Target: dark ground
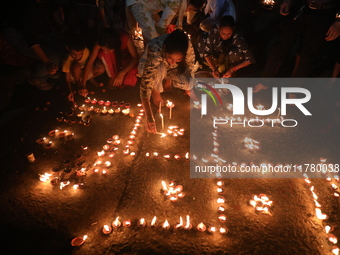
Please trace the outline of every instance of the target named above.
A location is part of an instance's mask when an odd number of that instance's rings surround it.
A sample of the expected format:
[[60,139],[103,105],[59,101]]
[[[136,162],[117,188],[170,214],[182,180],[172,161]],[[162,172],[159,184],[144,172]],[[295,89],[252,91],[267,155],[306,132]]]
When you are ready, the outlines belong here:
[[[56,118],[76,119],[77,109],[72,116],[67,116],[71,106],[65,97],[63,79],[54,79],[55,86],[50,92],[39,91],[29,84],[11,86],[12,76],[6,75],[2,82],[2,99],[1,138],[0,223],[2,234],[0,254],[6,255],[101,254],[256,254],[264,255],[285,254],[331,254],[332,247],[323,228],[327,224],[334,227],[333,235],[340,237],[339,198],[335,198],[329,184],[323,178],[311,180],[324,212],[330,217],[323,221],[316,218],[313,197],[303,179],[225,179],[224,193],[220,196],[216,191],[216,179],[190,179],[189,162],[182,159],[190,149],[189,143],[190,131],[190,106],[188,98],[178,89],[164,95],[164,99],[174,101],[173,118],[169,120],[169,109],[163,108],[165,126],[176,125],[186,130],[184,136],[162,138],[158,135],[147,134],[143,126],[139,129],[132,150],[136,152],[136,156],[123,156],[122,152],[140,109],[136,106],[139,102],[138,87],[103,92],[101,88],[90,88],[95,94],[90,98],[132,103],[131,112],[136,116],[132,117],[121,114],[105,115],[91,113],[90,126],[60,122]],[[339,163],[339,129],[333,122],[330,113],[334,93],[320,86],[312,91],[312,95],[317,95],[318,100],[313,105],[313,109],[320,108],[317,115],[324,123],[309,128],[313,137],[303,137],[304,144],[310,151],[314,163],[320,156],[328,157],[331,163]],[[123,142],[113,159],[104,158],[112,162],[106,175],[92,173],[93,165],[107,139],[118,134]],[[289,150],[289,155],[303,154],[305,159],[310,152],[302,153],[299,147],[289,146],[294,136],[298,140],[303,138],[297,134],[283,135],[276,128],[273,133],[267,132],[254,133],[260,139],[264,137],[280,137],[281,144]],[[170,202],[161,191],[161,181],[174,181],[184,187],[185,197],[176,202]],[[260,36],[272,34],[260,29],[251,39],[256,50],[258,62],[248,73],[249,77],[260,74],[265,52],[268,46],[255,42]],[[249,200],[263,192],[273,201],[272,215],[257,213],[249,204]],[[39,181],[39,175],[46,172],[72,182],[62,190],[57,186]],[[118,215],[122,221],[130,219],[133,223],[130,228],[121,227],[107,236],[102,233],[103,224],[110,225]],[[201,222],[209,226],[226,226],[230,231],[225,235],[198,232],[195,227]],[[260,152],[255,158],[260,161],[264,157],[271,155],[270,147],[275,146],[275,157],[289,158],[269,139],[266,150]],[[179,217],[191,216],[193,226],[191,230],[174,230],[173,226],[179,222]],[[53,129],[74,131],[74,139],[69,141],[64,138],[51,137],[47,134]],[[217,197],[224,197],[227,220],[224,224],[218,221]],[[244,133],[235,131],[228,137],[233,145],[224,149],[237,151],[237,141],[244,138]],[[320,62],[316,63],[316,71],[321,65],[323,75],[330,73],[332,60],[320,58]],[[147,152],[182,156],[180,160],[144,156]],[[79,247],[72,247],[70,243],[73,237],[89,235],[85,243]],[[262,25],[272,18],[269,12],[260,17],[256,24],[273,32],[269,27]],[[44,136],[53,142],[52,148],[46,149],[35,141]],[[74,174],[79,167],[87,167],[86,176],[81,178]],[[64,174],[64,160],[70,160],[71,173]],[[33,152],[37,160],[30,164],[26,157],[27,152]],[[137,221],[144,217],[149,225],[145,228],[137,226]],[[170,221],[171,229],[163,230],[161,224],[166,220]],[[85,183],[84,188],[75,190],[71,187],[78,182]],[[157,216],[157,225],[153,229],[149,226],[153,216]],[[268,104],[268,92],[263,92],[261,97]],[[84,99],[76,96],[77,105],[82,105]],[[89,150],[85,153],[80,146],[89,145]],[[58,165],[62,170],[56,173],[51,170]],[[156,115],[157,124],[160,128],[160,117]],[[80,154],[82,158],[76,159],[75,154]],[[8,73],[8,67],[1,70]],[[339,185],[333,178],[333,184]],[[324,143],[317,143],[322,138]]]

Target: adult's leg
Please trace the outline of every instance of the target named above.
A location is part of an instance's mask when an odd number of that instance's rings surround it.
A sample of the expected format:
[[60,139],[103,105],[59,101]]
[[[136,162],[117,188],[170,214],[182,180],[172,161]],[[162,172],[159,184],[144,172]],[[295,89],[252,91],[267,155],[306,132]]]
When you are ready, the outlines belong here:
[[158,36],[158,34],[156,28],[155,20],[153,19],[151,11],[147,9],[144,5],[137,3],[138,4],[133,4],[130,8],[130,9],[138,24],[141,27],[143,34],[144,39],[146,39],[144,43],[147,44],[147,42],[154,38]]
[[326,34],[332,22],[333,17],[330,18],[328,15],[318,15],[311,12],[304,16],[303,20],[305,24],[305,28],[301,36],[301,48],[299,54],[300,60],[292,77],[306,77],[310,76],[312,67],[314,60],[318,53],[322,45],[325,40]]
[[283,58],[283,57],[287,55],[291,49],[291,48],[298,36],[301,32],[303,28],[303,24],[300,17],[295,21],[290,17],[286,17],[281,24],[279,34],[275,44],[269,53],[267,59],[266,64],[262,73],[262,77],[274,77],[278,69],[279,65]]

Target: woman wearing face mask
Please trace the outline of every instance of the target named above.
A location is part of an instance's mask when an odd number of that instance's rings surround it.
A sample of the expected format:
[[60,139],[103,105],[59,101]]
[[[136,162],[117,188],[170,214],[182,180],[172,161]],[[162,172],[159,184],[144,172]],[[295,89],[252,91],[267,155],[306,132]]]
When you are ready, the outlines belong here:
[[216,78],[223,77],[227,78],[235,75],[237,71],[255,62],[255,58],[250,50],[248,45],[242,37],[235,31],[235,22],[233,16],[223,16],[217,25],[213,26],[209,33],[203,33],[197,44],[198,51],[202,60],[206,62],[212,71],[212,75]]
[[140,61],[139,68],[139,75],[141,76],[140,91],[141,100],[146,113],[147,121],[146,127],[148,132],[157,133],[154,117],[151,108],[150,98],[152,97],[154,104],[158,106],[163,103],[161,95],[162,92],[171,90],[173,86],[184,90],[190,97],[195,98],[193,91],[191,90],[190,79],[195,68],[195,58],[193,49],[187,35],[181,30],[176,30],[170,34],[154,38],[148,45]]

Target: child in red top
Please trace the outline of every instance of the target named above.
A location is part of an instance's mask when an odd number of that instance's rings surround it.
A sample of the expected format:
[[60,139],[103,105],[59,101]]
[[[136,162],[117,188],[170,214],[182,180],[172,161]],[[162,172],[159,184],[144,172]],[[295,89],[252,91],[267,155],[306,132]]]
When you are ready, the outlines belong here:
[[128,86],[135,86],[137,79],[137,66],[139,59],[137,50],[128,34],[124,32],[119,32],[111,28],[105,28],[99,35],[98,40],[92,50],[89,58],[86,64],[82,80],[80,85],[79,92],[82,96],[86,96],[88,92],[86,88],[86,81],[91,71],[92,66],[97,57],[103,62],[107,74],[109,78],[108,86],[111,90],[115,86],[119,87]]

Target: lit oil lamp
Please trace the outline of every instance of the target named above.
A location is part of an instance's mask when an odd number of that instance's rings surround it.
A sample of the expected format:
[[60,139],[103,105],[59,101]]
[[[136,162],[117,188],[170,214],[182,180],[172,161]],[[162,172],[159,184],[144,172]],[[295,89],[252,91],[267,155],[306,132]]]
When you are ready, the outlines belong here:
[[211,226],[208,228],[208,232],[213,233],[215,233],[217,231],[216,227]]
[[141,218],[139,221],[139,226],[141,227],[145,227],[146,226],[146,222],[144,218]]
[[104,225],[102,229],[102,232],[105,234],[110,234],[112,231],[112,227],[111,227],[108,225]]
[[220,231],[221,234],[225,234],[228,233],[228,229],[224,227],[220,227],[219,231]]
[[131,220],[127,220],[123,222],[123,226],[126,227],[130,227],[132,225]]
[[203,222],[199,223],[197,226],[197,231],[198,229],[201,233],[202,232],[206,231],[206,227]]
[[226,219],[226,215],[222,214],[217,218],[222,222],[225,222],[227,218]]
[[98,100],[95,99],[91,100],[91,104],[95,105],[96,103],[97,105],[97,101]]
[[77,237],[73,239],[72,238],[71,245],[74,246],[80,246],[84,243],[88,236],[86,235],[82,236],[84,237]]

